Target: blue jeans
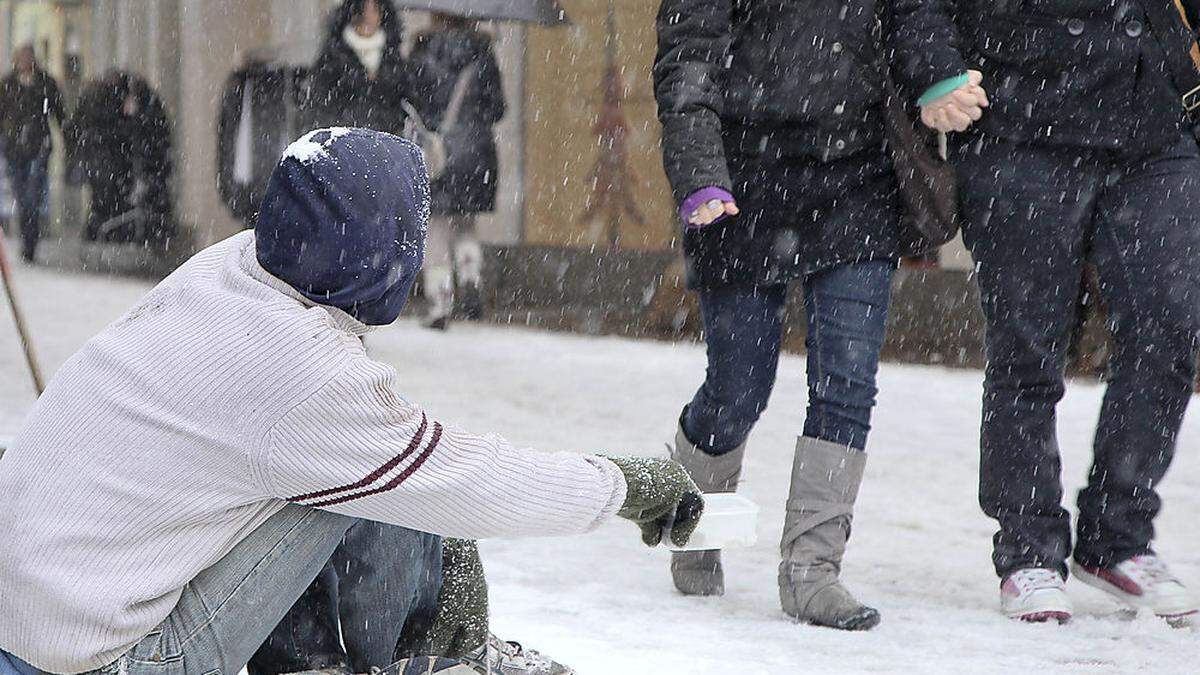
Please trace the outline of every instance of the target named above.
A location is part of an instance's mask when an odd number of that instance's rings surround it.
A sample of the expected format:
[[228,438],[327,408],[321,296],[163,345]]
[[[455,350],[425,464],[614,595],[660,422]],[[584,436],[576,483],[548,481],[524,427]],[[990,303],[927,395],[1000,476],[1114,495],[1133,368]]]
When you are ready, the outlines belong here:
[[[885,331],[894,265],[890,260],[844,264],[807,276],[803,281],[807,326],[807,374],[809,397],[803,435],[864,450],[877,391],[875,380]],[[720,455],[741,446],[766,407],[775,381],[783,331],[787,286],[760,287],[729,286],[701,291],[700,299],[704,320],[708,361],[706,379],[680,418],[686,437],[709,454]]]
[[[356,673],[369,673],[372,667],[382,668],[396,659],[397,645],[414,647],[423,643],[435,616],[441,583],[442,537],[370,521],[361,521],[348,531],[326,566],[267,639],[249,663],[249,675],[274,675],[346,664]],[[424,583],[414,584],[414,570],[423,571]]]
[[[154,630],[118,660],[95,673],[99,675],[231,675],[239,672],[327,563],[345,536],[363,521],[327,512],[289,504],[237,544],[228,554],[189,583],[172,613]],[[408,542],[399,542],[403,548],[387,551],[386,561],[404,566],[405,574],[393,577],[404,585],[391,588],[389,597],[403,598],[418,595],[418,589],[431,586],[435,595],[440,584],[440,545],[435,569],[430,569],[425,562],[433,559],[423,554],[425,535],[407,530]],[[37,671],[19,662],[12,661],[20,675],[37,675]],[[0,674],[8,670],[0,651]]]
[[48,162],[49,156],[48,152],[29,158],[8,158],[7,163],[10,185],[18,206],[22,244],[22,256],[29,260],[33,259],[40,237],[41,222],[48,194]]
[[1064,365],[1083,265],[1095,263],[1114,341],[1107,389],[1094,442],[1094,459],[1086,487],[1078,494],[1078,538],[1072,555],[1084,566],[1108,566],[1151,550],[1154,518],[1162,504],[1155,488],[1170,466],[1184,412],[1193,395],[1200,321],[1200,214],[1194,206],[1200,190],[1200,148],[1187,136],[1169,151],[1146,157],[1127,157],[1104,151],[1026,145],[989,137],[964,145],[957,151],[966,240],[975,261],[988,334],[981,442],[980,502],[985,513],[999,522],[992,559],[1000,577],[1027,566],[1066,570],[1065,561],[1072,553],[1070,517],[1062,505],[1061,467],[1056,436],[1055,407],[1064,394]]

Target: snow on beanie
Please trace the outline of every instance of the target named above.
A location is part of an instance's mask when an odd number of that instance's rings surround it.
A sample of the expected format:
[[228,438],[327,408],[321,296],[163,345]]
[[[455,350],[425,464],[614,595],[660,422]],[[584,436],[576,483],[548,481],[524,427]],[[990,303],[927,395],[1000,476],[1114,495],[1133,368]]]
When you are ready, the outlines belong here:
[[422,153],[415,144],[392,135],[365,129],[330,128],[312,131],[288,147],[270,179],[255,227],[257,258],[262,267],[316,303],[341,308],[367,325],[387,325],[400,315],[423,261],[425,237],[429,215],[429,181]]

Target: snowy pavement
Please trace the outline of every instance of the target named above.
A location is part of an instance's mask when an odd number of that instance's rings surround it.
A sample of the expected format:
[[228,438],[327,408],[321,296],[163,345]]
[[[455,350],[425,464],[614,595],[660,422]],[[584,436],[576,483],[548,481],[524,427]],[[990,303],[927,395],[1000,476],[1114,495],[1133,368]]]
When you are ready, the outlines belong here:
[[[673,592],[667,570],[668,552],[642,548],[632,525],[617,521],[588,536],[565,539],[485,542],[483,551],[491,585],[494,629],[506,639],[519,639],[577,668],[582,675],[735,673],[750,674],[889,672],[920,673],[1194,673],[1200,671],[1200,631],[1175,631],[1153,618],[1119,619],[1112,603],[1090,588],[1071,583],[1078,618],[1067,627],[1019,625],[999,616],[989,556],[992,527],[976,507],[977,436],[981,374],[977,372],[897,365],[884,366],[871,454],[844,573],[850,588],[883,612],[883,624],[868,634],[850,634],[788,623],[778,610],[775,567],[792,448],[805,404],[803,359],[786,356],[772,404],[751,439],[743,492],[763,507],[757,547],[726,553],[727,596],[717,599],[684,598]],[[456,325],[446,334],[432,333],[404,320],[367,338],[372,353],[396,366],[403,395],[423,403],[441,419],[477,431],[499,431],[518,444],[592,452],[654,454],[672,437],[679,408],[699,383],[705,363],[701,346],[550,334],[490,326]],[[86,338],[116,317],[148,287],[141,282],[18,267],[21,293],[47,374],[53,372]],[[1192,587],[1200,590],[1200,456],[1200,425],[1194,408],[1184,426],[1178,459],[1162,490],[1166,506],[1158,522],[1159,550]],[[1059,412],[1067,493],[1072,497],[1085,475],[1102,388],[1075,382]],[[0,330],[0,436],[14,431],[34,401],[5,306]]]

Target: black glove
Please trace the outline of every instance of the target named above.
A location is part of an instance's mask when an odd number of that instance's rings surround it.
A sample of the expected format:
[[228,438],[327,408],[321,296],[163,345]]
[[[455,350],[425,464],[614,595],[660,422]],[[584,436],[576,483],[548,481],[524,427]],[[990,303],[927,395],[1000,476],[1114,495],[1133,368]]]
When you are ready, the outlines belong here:
[[677,546],[685,546],[698,525],[704,508],[704,503],[702,494],[685,469],[676,461],[664,458],[610,457],[624,475],[627,485],[626,499],[618,515],[634,522],[641,529],[643,543],[652,547],[660,544],[665,529],[669,530],[671,542]]

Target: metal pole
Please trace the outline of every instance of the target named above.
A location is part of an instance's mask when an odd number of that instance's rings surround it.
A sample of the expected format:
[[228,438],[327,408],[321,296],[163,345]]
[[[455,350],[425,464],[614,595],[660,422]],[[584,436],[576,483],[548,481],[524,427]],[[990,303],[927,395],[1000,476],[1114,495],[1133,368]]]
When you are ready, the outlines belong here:
[[40,396],[44,390],[43,379],[37,361],[32,342],[21,314],[13,285],[13,275],[9,265],[4,242],[4,237],[0,234],[0,272],[13,318],[37,394]]

